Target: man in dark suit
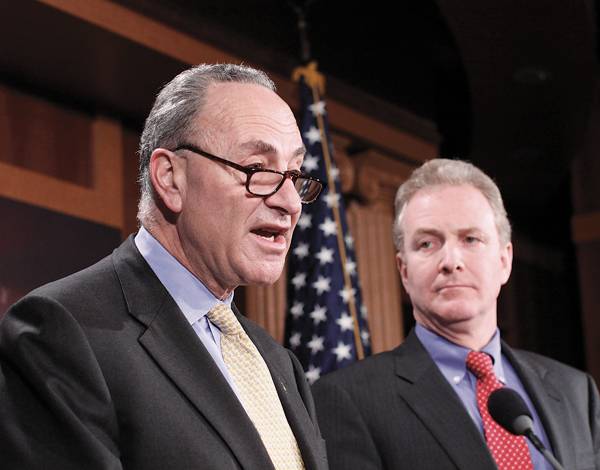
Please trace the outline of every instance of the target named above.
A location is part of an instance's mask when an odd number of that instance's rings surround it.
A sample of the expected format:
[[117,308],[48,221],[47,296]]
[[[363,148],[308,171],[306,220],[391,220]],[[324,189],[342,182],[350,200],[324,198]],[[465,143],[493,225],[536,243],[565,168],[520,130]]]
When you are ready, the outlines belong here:
[[297,359],[256,325],[242,317],[232,303],[234,289],[240,285],[273,283],[280,275],[302,203],[312,202],[321,190],[321,183],[299,172],[305,152],[292,110],[275,94],[273,83],[264,73],[244,66],[224,65],[199,65],[176,76],[159,94],[145,125],[140,146],[141,197],[138,215],[142,227],[109,256],[92,267],[33,291],[10,309],[0,325],[0,466],[4,469],[303,469],[326,469],[325,448],[317,426],[312,398]]
[[335,470],[412,469],[545,469],[551,467],[533,446],[499,428],[486,411],[489,392],[503,386],[513,388],[522,396],[533,414],[536,433],[567,469],[600,469],[600,404],[596,385],[588,375],[548,358],[511,348],[501,340],[497,327],[496,302],[501,287],[509,278],[512,260],[511,230],[498,188],[488,176],[469,163],[435,158],[421,167],[397,191],[394,233],[398,269],[412,303],[416,327],[398,348],[372,357],[324,377],[316,383],[313,389],[321,429],[326,440],[330,467]]

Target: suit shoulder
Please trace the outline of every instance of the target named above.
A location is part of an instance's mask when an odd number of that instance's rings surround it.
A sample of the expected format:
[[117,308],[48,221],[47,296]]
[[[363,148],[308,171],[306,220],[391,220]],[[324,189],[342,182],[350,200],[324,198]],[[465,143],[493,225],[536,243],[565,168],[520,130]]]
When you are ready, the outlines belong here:
[[517,360],[525,362],[529,366],[538,370],[547,371],[559,374],[564,377],[578,378],[587,380],[588,374],[574,367],[554,359],[534,352],[517,349],[512,349],[512,352]]
[[32,315],[40,321],[44,318],[49,318],[50,313],[55,314],[59,311],[69,311],[75,318],[92,317],[112,311],[122,300],[122,294],[117,276],[113,268],[111,257],[108,256],[95,264],[61,279],[49,283],[35,289],[16,302],[5,314],[3,323],[14,317],[21,317],[25,314],[28,319]]
[[105,287],[107,280],[111,280],[115,278],[111,260],[111,254],[96,263],[79,271],[57,280],[50,282],[31,291],[27,296],[33,296],[50,297],[60,299],[69,294],[80,289],[100,288]]
[[350,386],[355,386],[362,387],[378,381],[388,372],[392,374],[394,370],[393,359],[398,350],[395,350],[379,353],[356,362],[348,366],[325,375],[317,381],[316,385],[338,385],[346,388]]

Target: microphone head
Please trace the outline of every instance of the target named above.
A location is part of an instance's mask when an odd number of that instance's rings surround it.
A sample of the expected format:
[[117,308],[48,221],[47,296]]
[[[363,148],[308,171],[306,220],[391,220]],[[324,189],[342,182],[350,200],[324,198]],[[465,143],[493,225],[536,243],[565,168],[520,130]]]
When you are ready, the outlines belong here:
[[493,419],[505,429],[513,434],[522,435],[527,431],[533,428],[532,414],[523,399],[515,390],[506,387],[502,387],[491,393],[488,400],[488,410]]

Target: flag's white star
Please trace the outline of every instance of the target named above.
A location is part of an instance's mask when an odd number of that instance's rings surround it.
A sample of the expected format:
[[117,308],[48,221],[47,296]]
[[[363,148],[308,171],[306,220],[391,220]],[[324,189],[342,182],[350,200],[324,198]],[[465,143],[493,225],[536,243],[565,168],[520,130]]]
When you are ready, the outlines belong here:
[[351,359],[351,346],[347,345],[342,342],[338,342],[338,346],[331,351],[336,355],[337,359],[337,363],[345,359]]
[[300,289],[306,285],[306,273],[298,272],[291,280],[291,282],[294,286],[296,290]]
[[335,222],[327,216],[322,224],[319,225],[319,228],[324,232],[325,236],[333,235],[335,234],[337,230],[337,226]]
[[291,315],[296,319],[303,315],[304,311],[304,304],[301,302],[296,301],[290,310]]
[[365,345],[369,345],[370,335],[368,331],[367,330],[363,330],[360,335],[362,339],[363,344]]
[[336,180],[339,178],[340,171],[339,170],[336,166],[332,166],[330,169],[330,174],[333,179]]
[[327,264],[328,263],[332,263],[334,259],[333,255],[335,251],[324,246],[323,246],[319,252],[314,256],[319,259],[321,265]]
[[318,157],[307,153],[304,158],[304,160],[302,164],[303,169],[308,173],[309,173],[318,169]]
[[327,308],[325,307],[321,307],[319,304],[315,305],[315,309],[310,313],[310,316],[313,320],[315,325],[318,325],[321,321],[325,321],[326,320],[326,316]]
[[317,290],[317,294],[320,295],[324,293],[324,292],[328,292],[330,289],[331,278],[319,275],[317,281],[313,282],[312,287],[316,289]]
[[307,213],[302,213],[297,223],[298,227],[302,230],[309,228],[312,226],[312,215]]
[[349,234],[347,234],[344,239],[346,244],[348,248],[353,248],[354,244],[354,242],[353,237]]
[[300,259],[302,259],[308,255],[309,253],[309,245],[306,243],[299,243],[296,248],[294,248],[293,252],[295,256],[296,256]]
[[336,320],[336,322],[340,327],[342,332],[347,330],[349,331],[353,330],[354,324],[354,322],[353,317],[346,312],[343,312],[340,318]]
[[361,316],[363,319],[367,319],[368,313],[367,308],[363,303],[360,308]]
[[311,341],[308,342],[307,345],[313,355],[320,351],[324,350],[324,337],[320,337],[316,335],[313,335]]
[[356,274],[356,264],[352,259],[348,258],[347,259],[345,265],[346,272],[351,276]]
[[295,348],[299,346],[301,342],[301,335],[299,332],[295,332],[290,336],[289,343],[292,348]]
[[313,384],[316,380],[320,379],[321,369],[317,367],[317,368],[310,364],[309,369],[309,370],[305,372],[305,375],[308,380],[310,384]]
[[312,126],[311,127],[308,131],[304,133],[304,137],[308,140],[310,145],[312,145],[316,142],[320,142],[321,140],[321,133],[316,127]]
[[317,102],[312,104],[308,106],[309,109],[313,115],[314,116],[320,116],[326,114],[325,107],[325,102],[323,101],[319,101]]
[[332,193],[328,192],[327,193],[323,198],[329,208],[338,207],[339,205],[340,195],[336,193]]
[[344,303],[346,304],[348,303],[350,299],[354,299],[355,293],[355,289],[353,288],[346,288],[346,287],[340,291],[339,292],[340,297],[341,296]]

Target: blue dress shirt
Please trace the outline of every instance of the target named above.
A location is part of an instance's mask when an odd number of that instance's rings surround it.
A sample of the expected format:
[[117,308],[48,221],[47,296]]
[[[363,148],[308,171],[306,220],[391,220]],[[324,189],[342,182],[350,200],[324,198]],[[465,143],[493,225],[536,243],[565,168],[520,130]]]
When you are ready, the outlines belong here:
[[220,331],[217,326],[208,320],[207,313],[215,306],[220,303],[224,303],[230,306],[233,300],[233,293],[223,301],[219,300],[207,289],[205,285],[172,256],[143,226],[134,239],[136,245],[141,254],[176,303],[195,332],[213,359],[238,398],[239,398],[235,385],[229,373],[221,352],[220,341]]
[[[445,378],[461,399],[467,411],[483,435],[483,425],[476,399],[476,377],[466,368],[466,358],[471,349],[457,345],[417,324],[415,328],[415,333]],[[495,374],[500,382],[518,392],[524,400],[532,414],[534,423],[534,432],[541,440],[546,448],[551,449],[547,436],[537,413],[530,398],[526,392],[522,383],[509,361],[501,352],[500,334],[498,329],[490,341],[481,351],[491,356]],[[541,453],[527,440],[533,464],[535,470],[553,470],[551,465],[546,461]]]

